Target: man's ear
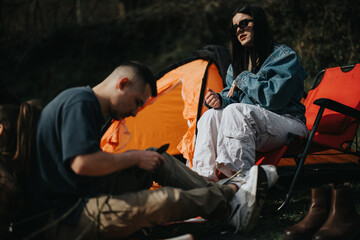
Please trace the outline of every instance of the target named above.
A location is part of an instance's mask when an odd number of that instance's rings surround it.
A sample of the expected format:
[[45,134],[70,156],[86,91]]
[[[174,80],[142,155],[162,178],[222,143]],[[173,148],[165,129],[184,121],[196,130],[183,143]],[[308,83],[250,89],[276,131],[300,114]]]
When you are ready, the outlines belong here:
[[117,86],[118,89],[123,90],[124,90],[124,88],[130,84],[130,82],[129,78],[125,77],[124,77],[120,79],[119,80]]

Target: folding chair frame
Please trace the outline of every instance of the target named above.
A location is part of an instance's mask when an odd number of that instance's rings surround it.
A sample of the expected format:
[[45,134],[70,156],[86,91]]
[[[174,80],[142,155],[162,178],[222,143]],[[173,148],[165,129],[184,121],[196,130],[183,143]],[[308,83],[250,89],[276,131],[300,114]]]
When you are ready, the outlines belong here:
[[[336,112],[343,114],[347,116],[353,117],[358,124],[360,123],[360,111],[354,108],[349,107],[345,105],[330,99],[325,98],[321,98],[314,101],[314,104],[320,106],[320,108],[315,119],[312,129],[306,143],[305,148],[301,156],[299,163],[297,164],[297,168],[292,182],[284,202],[282,204],[278,209],[278,210],[282,209],[285,205],[287,205],[290,199],[292,193],[300,174],[302,171],[305,161],[307,157],[314,138],[316,132],[318,128],[323,114],[325,109],[329,109]],[[325,71],[324,69],[316,77],[312,89],[316,86],[318,79]],[[346,66],[342,67],[342,69],[351,68],[351,69],[356,65]],[[349,154],[354,154],[360,157],[359,152],[349,152]]]

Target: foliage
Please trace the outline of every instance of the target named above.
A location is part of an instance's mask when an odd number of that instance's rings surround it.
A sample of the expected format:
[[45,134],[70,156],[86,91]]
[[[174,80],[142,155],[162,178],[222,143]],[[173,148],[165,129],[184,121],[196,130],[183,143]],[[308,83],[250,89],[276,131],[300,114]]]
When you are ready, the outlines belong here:
[[355,16],[360,7],[355,0],[338,1],[330,0],[308,1],[304,0],[290,1],[279,1],[273,0],[271,1],[266,1],[266,8],[269,15],[274,16],[270,18],[271,24],[274,30],[274,35],[280,37],[277,38],[293,47],[299,54],[305,68],[313,79],[317,72],[325,68],[353,64],[359,62],[360,45],[358,41],[360,33],[359,28],[360,19]]
[[232,11],[246,2],[255,2],[263,7],[267,13],[275,39],[292,47],[297,51],[309,76],[307,80],[307,88],[318,71],[326,67],[351,64],[359,62],[360,50],[358,39],[360,39],[360,19],[356,16],[360,9],[360,5],[354,0],[335,1],[321,0],[317,1],[297,0],[292,1],[272,0],[250,1],[200,0],[176,0],[128,1],[123,0],[91,1],[67,1],[24,0],[14,1],[2,0],[0,6],[0,55],[0,79],[15,93],[23,99],[39,98],[47,102],[65,88],[80,85],[94,85],[108,75],[113,68],[121,62],[129,59],[138,60],[148,65],[156,72],[177,61],[192,55],[193,51],[209,44],[218,44],[227,46],[228,38],[228,27]]

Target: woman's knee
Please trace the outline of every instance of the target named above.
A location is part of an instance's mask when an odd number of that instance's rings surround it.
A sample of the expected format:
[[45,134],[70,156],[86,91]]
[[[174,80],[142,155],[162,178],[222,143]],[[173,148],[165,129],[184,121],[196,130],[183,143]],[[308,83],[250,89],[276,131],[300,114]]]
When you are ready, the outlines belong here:
[[198,126],[207,126],[215,123],[220,121],[222,114],[222,110],[213,109],[209,109],[202,115],[198,123]]
[[208,110],[204,113],[203,114],[201,117],[202,118],[217,118],[217,117],[221,116],[222,112],[222,110],[220,109],[210,109]]
[[238,103],[228,105],[223,111],[222,116],[222,121],[226,120],[224,119],[230,119],[231,123],[233,120],[237,121],[246,117],[247,112],[249,112],[248,104]]
[[252,111],[256,111],[258,107],[259,106],[249,104],[241,103],[234,103],[229,105],[224,108],[224,114],[231,112],[231,113],[234,112],[246,113]]

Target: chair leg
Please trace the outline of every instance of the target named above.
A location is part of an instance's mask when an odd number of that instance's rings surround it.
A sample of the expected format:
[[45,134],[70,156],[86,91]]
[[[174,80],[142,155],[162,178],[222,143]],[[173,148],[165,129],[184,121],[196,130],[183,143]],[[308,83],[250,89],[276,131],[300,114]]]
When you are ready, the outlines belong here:
[[307,142],[305,148],[298,166],[293,180],[289,190],[286,196],[286,198],[284,202],[282,204],[277,210],[281,210],[283,207],[287,205],[289,201],[294,187],[296,183],[301,171],[305,161],[311,145],[317,129],[319,125],[322,115],[324,111],[324,107],[320,107],[320,109],[319,110],[311,131]]

